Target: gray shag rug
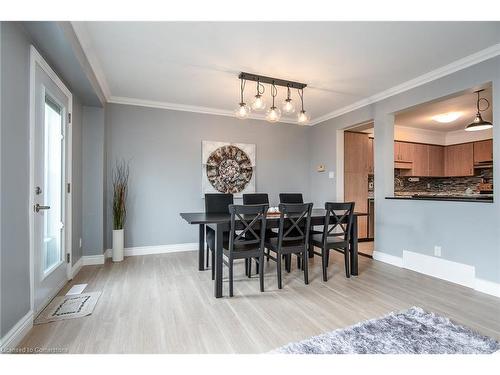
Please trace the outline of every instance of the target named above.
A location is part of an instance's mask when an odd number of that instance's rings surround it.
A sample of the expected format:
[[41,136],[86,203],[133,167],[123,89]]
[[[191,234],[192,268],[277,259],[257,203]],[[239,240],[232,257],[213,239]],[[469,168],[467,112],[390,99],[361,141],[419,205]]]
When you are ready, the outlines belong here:
[[405,311],[391,313],[381,318],[362,322],[350,327],[333,331],[298,342],[289,344],[273,351],[272,353],[297,354],[490,354],[500,349],[500,343],[491,338],[479,334],[468,328],[453,323],[449,319],[436,314],[427,312],[418,307],[413,307]]

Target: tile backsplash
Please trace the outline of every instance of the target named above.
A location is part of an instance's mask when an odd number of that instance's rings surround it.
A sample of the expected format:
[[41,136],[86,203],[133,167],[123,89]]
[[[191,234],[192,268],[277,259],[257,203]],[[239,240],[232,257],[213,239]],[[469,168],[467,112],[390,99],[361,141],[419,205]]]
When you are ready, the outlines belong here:
[[409,177],[399,175],[398,170],[395,170],[394,189],[395,192],[418,192],[441,193],[446,192],[452,194],[464,194],[466,189],[469,188],[476,193],[478,192],[478,184],[482,182],[493,182],[493,173],[492,169],[477,169],[474,176],[462,177],[420,177],[418,181],[413,182],[409,181]]

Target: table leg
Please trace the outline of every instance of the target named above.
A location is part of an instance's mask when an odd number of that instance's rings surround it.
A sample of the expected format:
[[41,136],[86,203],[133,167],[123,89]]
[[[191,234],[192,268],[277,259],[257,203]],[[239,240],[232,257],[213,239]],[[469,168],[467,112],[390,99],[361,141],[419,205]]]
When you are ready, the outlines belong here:
[[351,275],[356,276],[358,275],[358,223],[357,216],[355,216],[353,222],[351,230],[352,230],[351,235],[351,248],[350,255],[351,271]]
[[205,269],[204,265],[205,253],[205,225],[200,223],[199,228],[199,271],[203,271]]
[[223,280],[223,224],[217,224],[215,234],[215,284],[214,282],[215,288],[214,293],[216,298],[222,298]]

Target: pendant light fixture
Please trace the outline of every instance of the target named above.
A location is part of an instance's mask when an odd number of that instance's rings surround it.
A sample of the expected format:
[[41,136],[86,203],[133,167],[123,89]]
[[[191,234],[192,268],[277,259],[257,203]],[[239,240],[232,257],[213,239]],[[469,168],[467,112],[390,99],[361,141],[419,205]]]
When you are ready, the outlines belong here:
[[295,107],[290,96],[290,85],[287,85],[287,98],[284,100],[282,108],[283,112],[287,114],[291,114],[295,112]]
[[305,110],[304,109],[303,90],[303,89],[298,90],[298,91],[301,101],[301,110],[298,115],[298,119],[297,120],[299,124],[304,125],[308,123],[309,123],[309,117]]
[[[493,125],[491,122],[483,120],[482,115],[481,117],[481,112],[486,111],[490,106],[489,101],[485,98],[480,98],[480,92],[485,91],[483,89],[474,92],[477,93],[477,99],[476,104],[477,112],[474,119],[472,123],[466,126],[465,131],[476,131],[489,129],[493,127]],[[485,109],[480,109],[480,101],[485,101],[487,105]]]
[[239,105],[235,111],[236,116],[241,119],[245,119],[249,116],[251,111],[249,106],[244,102],[244,90],[246,81],[242,78],[241,77],[240,90],[240,101]]
[[275,106],[275,98],[277,94],[277,89],[274,83],[274,81],[271,86],[272,105],[268,110],[266,114],[266,120],[272,123],[278,122],[279,121],[281,117],[281,113],[280,109]]
[[265,87],[260,82],[260,80],[257,80],[257,93],[254,98],[252,105],[252,109],[256,111],[262,111],[266,108],[266,104],[264,99],[262,95],[265,91]]

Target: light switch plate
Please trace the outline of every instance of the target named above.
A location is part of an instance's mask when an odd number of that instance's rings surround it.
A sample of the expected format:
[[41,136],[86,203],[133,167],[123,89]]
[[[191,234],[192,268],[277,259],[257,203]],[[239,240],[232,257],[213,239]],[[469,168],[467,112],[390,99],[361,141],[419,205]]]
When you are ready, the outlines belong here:
[[334,179],[334,172],[332,171],[330,171],[328,175],[329,179]]

